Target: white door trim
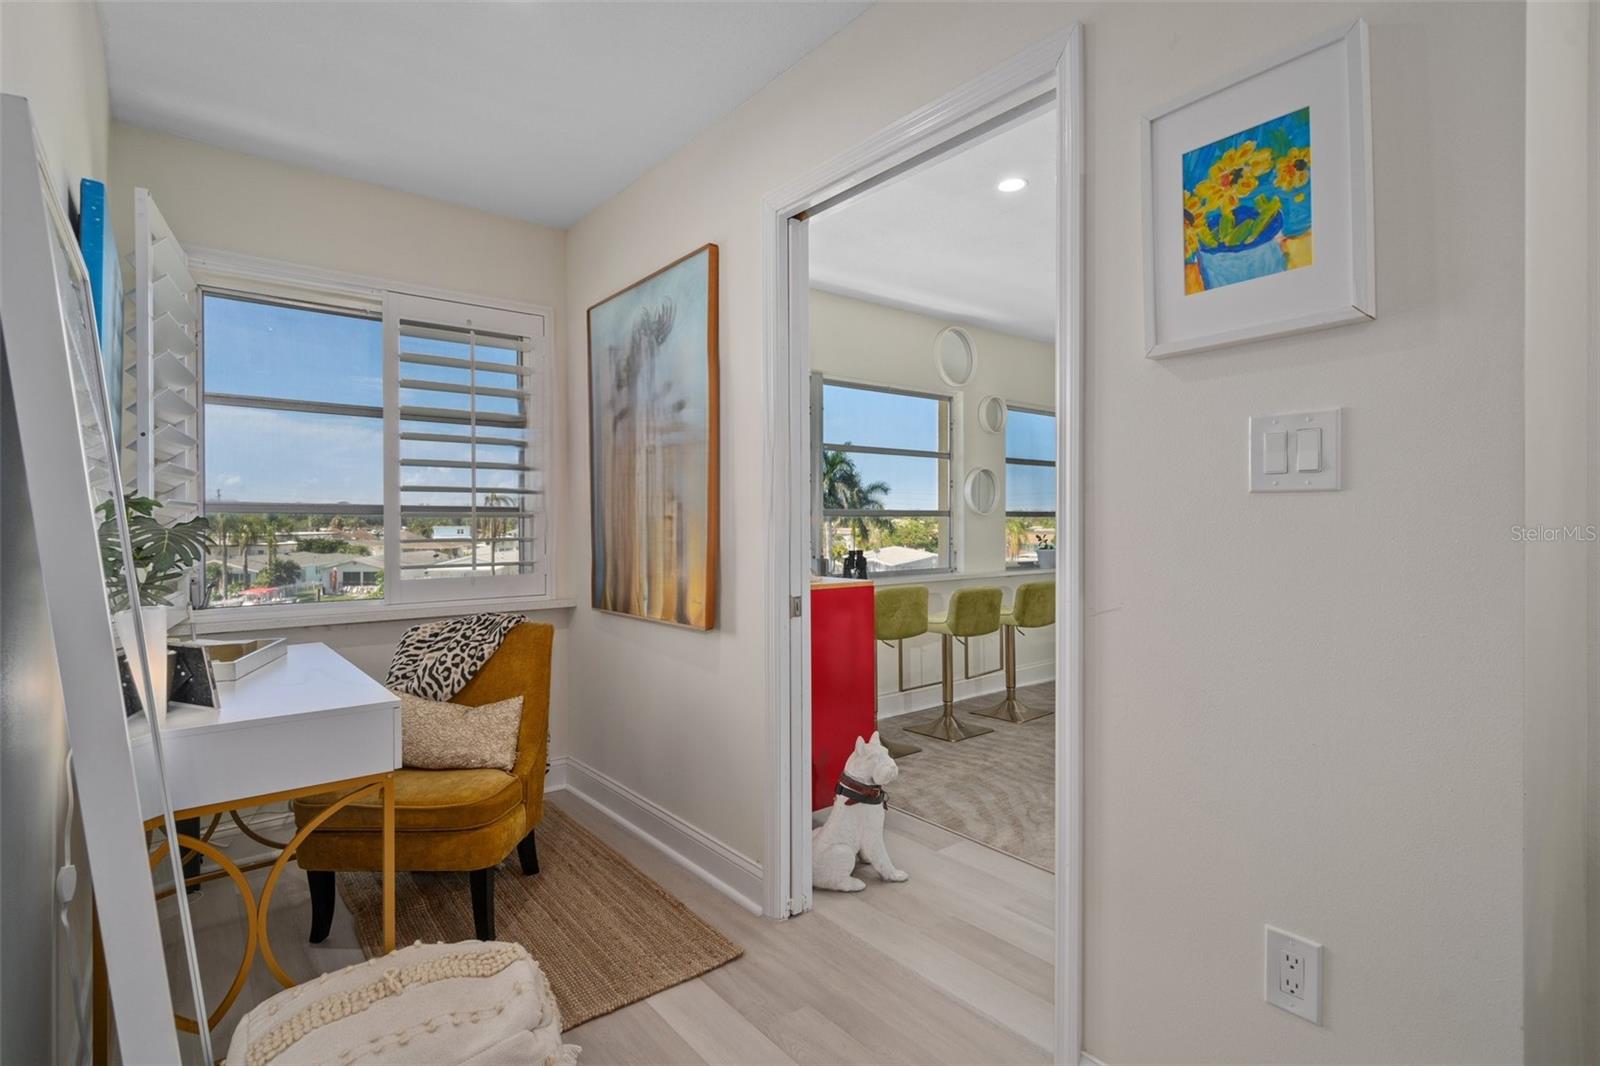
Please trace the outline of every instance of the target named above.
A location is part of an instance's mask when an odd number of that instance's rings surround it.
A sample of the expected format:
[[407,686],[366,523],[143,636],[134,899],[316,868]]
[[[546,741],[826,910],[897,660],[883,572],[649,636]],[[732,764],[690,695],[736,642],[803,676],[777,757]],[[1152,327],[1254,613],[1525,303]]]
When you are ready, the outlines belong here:
[[[1068,541],[1058,560],[1057,813],[1056,1062],[1078,1063],[1082,1050],[1083,750],[1082,364],[1083,360],[1083,28],[1076,24],[1015,55],[973,81],[891,125],[861,145],[763,198],[766,351],[764,384],[767,410],[768,527],[772,538],[766,579],[768,640],[767,688],[769,779],[778,783],[768,800],[762,904],[766,915],[783,918],[810,909],[810,811],[808,539],[802,528],[809,512],[809,419],[795,417],[799,397],[807,396],[807,361],[790,353],[805,350],[804,227],[795,217],[918,159],[1031,98],[1054,90],[1061,133],[1058,157],[1058,303],[1057,358],[1060,535]],[[791,597],[799,597],[800,617],[791,616]]]

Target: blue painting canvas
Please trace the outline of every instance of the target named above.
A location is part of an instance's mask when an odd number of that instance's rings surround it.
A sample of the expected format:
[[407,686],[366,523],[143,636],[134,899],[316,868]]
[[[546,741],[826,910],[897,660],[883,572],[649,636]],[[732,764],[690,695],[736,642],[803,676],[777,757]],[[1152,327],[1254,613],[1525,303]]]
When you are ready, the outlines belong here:
[[1186,152],[1182,158],[1185,293],[1190,295],[1312,265],[1311,111],[1307,106]]
[[124,292],[117,246],[111,226],[104,183],[91,179],[82,179],[80,186],[79,242],[90,280],[93,306],[98,331],[114,440],[121,441],[124,369],[122,343],[122,312]]

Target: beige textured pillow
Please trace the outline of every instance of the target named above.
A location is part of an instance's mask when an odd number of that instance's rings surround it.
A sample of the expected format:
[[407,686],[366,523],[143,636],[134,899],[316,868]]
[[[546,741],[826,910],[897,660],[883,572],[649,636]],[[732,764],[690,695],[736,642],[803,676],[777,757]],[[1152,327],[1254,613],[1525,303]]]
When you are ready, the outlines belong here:
[[515,765],[523,699],[521,695],[478,707],[429,700],[399,692],[401,702],[403,765],[410,768],[443,769],[493,768],[510,772]]

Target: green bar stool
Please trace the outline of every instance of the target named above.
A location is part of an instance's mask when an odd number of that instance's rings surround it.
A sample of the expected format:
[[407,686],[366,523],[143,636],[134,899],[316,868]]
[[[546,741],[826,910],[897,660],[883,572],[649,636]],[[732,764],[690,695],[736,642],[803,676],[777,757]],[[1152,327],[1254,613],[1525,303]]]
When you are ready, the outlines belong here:
[[[924,586],[880,586],[875,589],[875,635],[877,640],[898,642],[927,633],[929,626],[929,589]],[[899,741],[882,740],[891,758],[897,759],[921,752],[920,747]]]
[[1030,706],[1016,696],[1017,679],[1016,634],[1017,629],[1039,628],[1055,623],[1055,581],[1023,583],[1016,588],[1012,605],[1001,613],[1000,622],[1002,629],[1002,654],[1005,672],[1006,698],[995,707],[973,713],[1014,723],[1021,723],[1054,714],[1053,708],[1041,710]]
[[929,631],[941,634],[943,712],[940,717],[920,725],[905,727],[910,732],[950,742],[956,742],[993,732],[990,728],[965,724],[958,721],[954,713],[954,642],[956,638],[968,639],[997,632],[1000,627],[1002,592],[998,587],[963,587],[951,594],[946,615],[929,621]]

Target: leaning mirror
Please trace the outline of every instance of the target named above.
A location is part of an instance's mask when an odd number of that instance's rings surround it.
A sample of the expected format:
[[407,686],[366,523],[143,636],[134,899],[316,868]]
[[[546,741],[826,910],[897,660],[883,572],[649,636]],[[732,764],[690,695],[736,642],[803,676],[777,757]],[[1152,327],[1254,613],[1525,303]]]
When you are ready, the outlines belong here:
[[976,349],[970,334],[960,327],[950,326],[940,331],[935,340],[935,356],[938,373],[946,384],[955,388],[964,387],[972,379],[976,363]]
[[[8,469],[7,505],[24,489],[34,528],[39,573],[53,641],[79,814],[93,875],[103,970],[115,1008],[116,1040],[124,1061],[179,1061],[152,870],[162,857],[149,852],[145,831],[160,828],[168,841],[178,839],[162,761],[160,714],[127,716],[113,633],[114,610],[138,707],[160,709],[166,657],[149,655],[165,627],[145,624],[148,567],[130,535],[130,506],[123,496],[118,447],[96,332],[87,272],[42,152],[35,141],[26,100],[9,94],[0,98],[0,216],[6,221],[0,242],[0,339],[22,464]],[[185,892],[170,897],[179,917],[192,999],[200,1009],[204,1002]],[[154,763],[144,772],[136,771],[133,732],[148,733]],[[165,857],[174,884],[185,878],[178,849],[166,848]],[[202,1060],[212,1062],[209,1035],[202,1025],[198,1040]]]

